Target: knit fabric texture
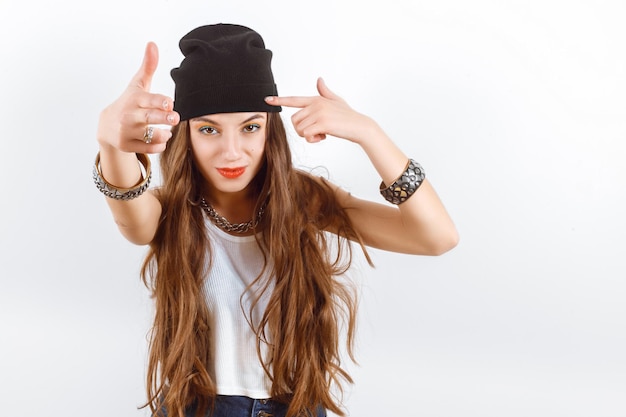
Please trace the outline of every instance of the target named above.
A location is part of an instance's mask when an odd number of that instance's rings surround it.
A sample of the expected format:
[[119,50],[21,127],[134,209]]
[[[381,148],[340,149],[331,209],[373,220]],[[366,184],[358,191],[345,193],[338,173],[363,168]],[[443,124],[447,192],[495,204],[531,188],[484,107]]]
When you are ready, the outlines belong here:
[[181,39],[179,45],[184,58],[180,66],[170,71],[175,84],[175,95],[174,110],[180,114],[182,121],[208,114],[240,112],[278,112],[282,110],[280,106],[271,106],[265,102],[264,97],[278,95],[271,68],[272,51],[266,49],[262,37],[256,32],[248,27],[230,24],[217,24],[198,27],[190,32]]

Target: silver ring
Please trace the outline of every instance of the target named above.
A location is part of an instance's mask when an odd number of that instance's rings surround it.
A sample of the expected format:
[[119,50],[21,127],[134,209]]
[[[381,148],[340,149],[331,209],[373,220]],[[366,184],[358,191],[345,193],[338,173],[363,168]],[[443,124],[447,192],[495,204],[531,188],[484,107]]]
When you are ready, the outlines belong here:
[[148,126],[147,128],[146,126],[145,132],[143,137],[143,141],[147,144],[150,144],[152,141],[154,133],[154,129],[152,126]]

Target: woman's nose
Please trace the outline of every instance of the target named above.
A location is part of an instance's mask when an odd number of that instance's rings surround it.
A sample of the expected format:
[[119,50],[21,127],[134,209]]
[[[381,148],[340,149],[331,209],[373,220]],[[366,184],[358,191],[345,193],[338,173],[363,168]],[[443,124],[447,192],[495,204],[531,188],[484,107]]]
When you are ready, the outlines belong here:
[[223,152],[225,157],[230,160],[235,160],[240,158],[241,154],[241,142],[238,134],[234,132],[225,134],[224,141],[223,140],[224,147]]

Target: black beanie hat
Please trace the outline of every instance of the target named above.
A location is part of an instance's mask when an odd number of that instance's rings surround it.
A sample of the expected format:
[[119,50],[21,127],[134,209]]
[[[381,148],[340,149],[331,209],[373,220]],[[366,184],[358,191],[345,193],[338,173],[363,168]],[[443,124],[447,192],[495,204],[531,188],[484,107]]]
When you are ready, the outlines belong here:
[[278,95],[271,70],[272,52],[266,48],[260,35],[251,29],[240,25],[224,24],[217,24],[199,27],[191,31],[180,40],[179,46],[185,57],[179,67],[172,70],[171,75],[175,83],[175,95],[174,110],[180,114],[181,120],[186,120],[208,114],[257,111],[268,112],[280,112],[282,107],[268,105],[263,98]]

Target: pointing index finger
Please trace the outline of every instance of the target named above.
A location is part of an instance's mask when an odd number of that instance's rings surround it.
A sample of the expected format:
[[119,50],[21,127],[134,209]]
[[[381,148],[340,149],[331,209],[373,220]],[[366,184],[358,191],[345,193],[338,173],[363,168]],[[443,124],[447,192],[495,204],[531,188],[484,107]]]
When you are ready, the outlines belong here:
[[275,106],[281,106],[297,108],[303,108],[307,106],[313,102],[314,97],[303,97],[295,96],[285,97],[273,96],[265,97],[265,101],[269,104]]

